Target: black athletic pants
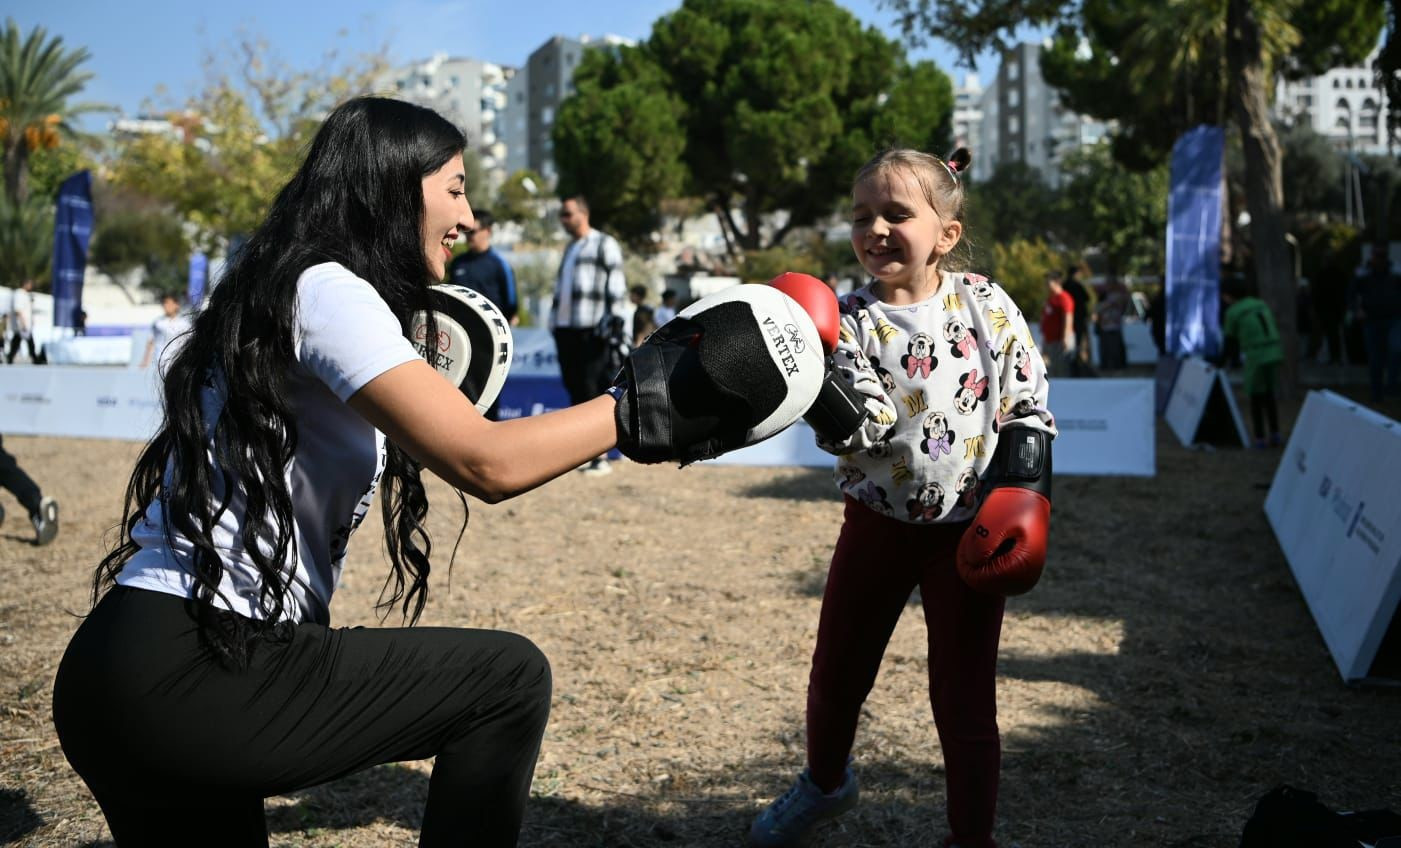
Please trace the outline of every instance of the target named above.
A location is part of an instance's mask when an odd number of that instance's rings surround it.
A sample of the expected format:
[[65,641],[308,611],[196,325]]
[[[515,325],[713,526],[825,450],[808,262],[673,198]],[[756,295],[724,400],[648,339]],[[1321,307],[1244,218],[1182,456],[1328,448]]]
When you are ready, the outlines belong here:
[[14,457],[3,449],[3,437],[0,437],[0,488],[10,491],[32,516],[39,512],[42,498],[40,488],[33,480],[18,464]]
[[560,327],[553,331],[562,380],[573,406],[592,399],[603,392],[614,375],[607,373],[608,363],[608,349],[605,341],[597,336],[592,328],[574,328]]
[[201,646],[189,600],[156,592],[119,587],[110,590],[74,635],[57,673],[53,716],[64,753],[101,805],[117,845],[267,846],[263,799],[319,784],[377,764],[436,757],[420,837],[420,846],[514,846],[517,839],[550,703],[551,679],[547,660],[533,644],[518,635],[496,631],[437,628],[331,628],[303,623],[285,641],[259,640],[248,671],[229,671]]
[[34,340],[32,336],[22,336],[17,334],[12,336],[9,344],[6,358],[8,363],[12,364],[16,357],[22,342],[27,343],[31,363],[37,363],[39,359]]

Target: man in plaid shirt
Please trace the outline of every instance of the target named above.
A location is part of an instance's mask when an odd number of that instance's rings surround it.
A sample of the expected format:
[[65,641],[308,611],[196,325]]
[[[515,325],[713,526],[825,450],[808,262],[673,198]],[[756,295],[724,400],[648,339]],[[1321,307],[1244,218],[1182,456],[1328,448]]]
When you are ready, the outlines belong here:
[[[572,239],[565,251],[557,276],[552,308],[551,324],[563,381],[572,404],[579,404],[598,395],[613,376],[608,370],[608,340],[596,331],[605,314],[622,317],[627,306],[626,287],[621,249],[615,238],[589,226],[589,208],[585,197],[577,195],[563,199],[559,215],[562,225]],[[604,458],[598,458],[585,467],[586,472],[605,473],[609,470]]]

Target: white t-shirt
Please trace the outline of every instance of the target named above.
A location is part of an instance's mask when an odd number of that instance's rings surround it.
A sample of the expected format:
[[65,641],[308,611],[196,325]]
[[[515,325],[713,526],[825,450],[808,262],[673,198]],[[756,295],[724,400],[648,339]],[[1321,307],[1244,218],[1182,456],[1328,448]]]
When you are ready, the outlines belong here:
[[[359,389],[383,372],[419,357],[386,304],[371,286],[337,263],[324,263],[304,270],[298,281],[295,345],[297,363],[289,377],[289,398],[295,411],[299,443],[284,473],[293,504],[295,559],[286,565],[292,574],[285,620],[329,623],[329,602],[338,583],[350,535],[361,522],[371,504],[385,461],[385,437],[344,402]],[[178,533],[173,533],[173,547],[167,542],[162,504],[153,500],[131,536],[140,549],[125,565],[116,583],[194,598],[197,586],[189,570],[193,546]],[[226,481],[234,494],[212,533],[215,546],[223,552],[224,571],[215,605],[255,619],[262,616],[257,603],[262,580],[243,544],[245,499],[238,479]],[[202,390],[202,410],[209,434],[227,398],[227,385],[220,374]],[[211,490],[223,491],[224,478],[216,470]],[[273,539],[271,525],[260,535]]]
[[558,301],[553,320],[553,327],[571,327],[568,317],[572,314],[573,284],[576,266],[581,246],[586,239],[575,239],[566,248],[562,259],[560,271],[556,283]]
[[33,291],[26,291],[22,288],[14,288],[11,293],[9,334],[22,337],[29,337],[33,329],[35,299]]
[[[175,354],[184,340],[183,335],[190,330],[192,325],[189,317],[181,312],[172,317],[163,315],[152,323],[152,341],[155,358],[163,374],[165,365]],[[178,339],[179,343],[172,345]]]

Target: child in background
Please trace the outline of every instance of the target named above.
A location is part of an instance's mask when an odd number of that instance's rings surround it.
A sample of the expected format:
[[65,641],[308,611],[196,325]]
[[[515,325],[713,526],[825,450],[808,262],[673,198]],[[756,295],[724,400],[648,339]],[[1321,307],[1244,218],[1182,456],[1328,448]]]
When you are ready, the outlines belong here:
[[[756,817],[749,833],[752,846],[797,845],[815,824],[850,809],[858,799],[857,779],[849,760],[861,709],[877,674],[885,647],[913,589],[920,588],[928,634],[931,707],[944,754],[950,834],[942,844],[971,848],[991,848],[1001,745],[995,707],[995,667],[1005,595],[1027,590],[1039,575],[1049,515],[1049,498],[1027,488],[999,488],[1006,449],[1028,439],[1041,450],[1054,435],[1045,369],[1021,312],[1004,290],[983,276],[962,271],[951,253],[961,240],[964,192],[960,177],[972,159],[962,148],[945,161],[921,152],[899,148],[879,154],[861,169],[854,180],[852,246],[873,281],[841,299],[841,337],[834,359],[836,371],[864,396],[869,416],[843,443],[818,443],[838,457],[834,475],[845,499],[844,521],[833,555],[822,607],[807,697],[807,766],[791,789]],[[995,555],[1012,523],[1022,536],[1003,557]],[[1016,518],[1004,512],[1015,501]],[[1049,451],[1042,467],[1049,479]]]
[[1277,326],[1269,307],[1259,298],[1247,294],[1243,281],[1235,277],[1222,280],[1222,300],[1226,306],[1223,324],[1225,348],[1222,358],[1227,364],[1240,355],[1244,365],[1244,386],[1250,402],[1255,447],[1279,446],[1282,442],[1278,420],[1276,393],[1279,366],[1284,356]]

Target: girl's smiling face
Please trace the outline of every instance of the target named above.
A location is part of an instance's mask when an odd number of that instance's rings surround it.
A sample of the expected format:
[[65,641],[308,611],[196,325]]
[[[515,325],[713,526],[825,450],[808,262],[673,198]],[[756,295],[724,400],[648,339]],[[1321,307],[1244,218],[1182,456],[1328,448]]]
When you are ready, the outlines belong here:
[[893,300],[896,292],[902,290],[918,298],[931,294],[938,287],[937,260],[956,244],[962,231],[959,221],[944,221],[932,207],[915,175],[904,168],[890,168],[874,174],[858,182],[854,187],[851,238],[853,248],[864,269],[881,283],[882,300]]
[[465,192],[465,169],[463,159],[460,154],[451,159],[435,172],[425,177],[422,182],[424,208],[423,233],[425,256],[433,283],[439,282],[446,276],[446,268],[452,254],[452,246],[460,234],[470,233],[474,225],[472,211]]

